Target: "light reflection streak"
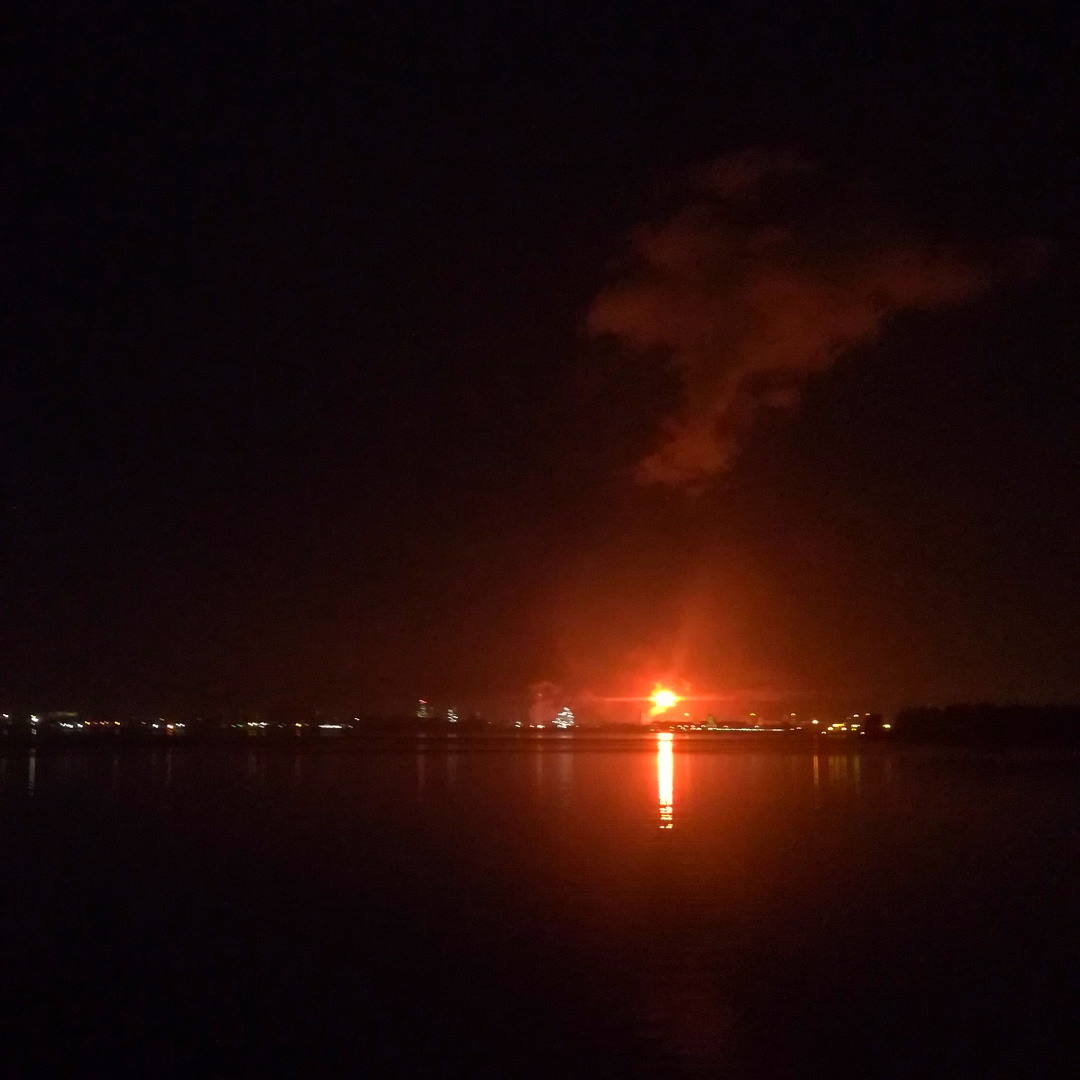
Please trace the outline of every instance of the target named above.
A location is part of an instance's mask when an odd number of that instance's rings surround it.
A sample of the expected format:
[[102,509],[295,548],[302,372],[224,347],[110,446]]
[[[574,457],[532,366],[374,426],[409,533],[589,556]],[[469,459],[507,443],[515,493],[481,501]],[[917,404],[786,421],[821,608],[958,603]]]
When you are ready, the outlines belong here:
[[831,783],[836,785],[841,788],[847,785],[848,777],[848,761],[846,756],[841,757],[834,755],[829,758],[828,763],[828,778]]
[[417,792],[418,800],[423,801],[426,786],[427,774],[427,760],[422,744],[416,755],[416,770]]
[[572,749],[564,749],[558,758],[558,769],[562,800],[568,801],[572,792],[574,759],[574,755]]
[[36,752],[34,748],[30,748],[28,756],[27,785],[28,794],[32,795],[34,794],[36,779]]
[[674,766],[673,751],[673,734],[660,732],[657,736],[657,781],[659,816],[659,829],[668,830],[673,829]]

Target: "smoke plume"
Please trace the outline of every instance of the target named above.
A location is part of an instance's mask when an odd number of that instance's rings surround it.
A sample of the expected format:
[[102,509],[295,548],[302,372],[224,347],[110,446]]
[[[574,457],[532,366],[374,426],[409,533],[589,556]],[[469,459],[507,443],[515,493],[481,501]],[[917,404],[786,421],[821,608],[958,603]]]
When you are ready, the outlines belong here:
[[638,481],[693,488],[728,470],[761,408],[795,408],[808,378],[829,368],[846,350],[876,342],[891,317],[901,311],[933,309],[966,301],[986,287],[985,274],[955,247],[903,230],[794,154],[752,151],[719,160],[695,174],[693,199],[661,224],[637,229],[622,274],[595,298],[588,315],[588,334],[612,337],[625,348],[658,354],[675,367],[681,382],[681,404],[676,414],[663,419],[659,446],[636,466]]

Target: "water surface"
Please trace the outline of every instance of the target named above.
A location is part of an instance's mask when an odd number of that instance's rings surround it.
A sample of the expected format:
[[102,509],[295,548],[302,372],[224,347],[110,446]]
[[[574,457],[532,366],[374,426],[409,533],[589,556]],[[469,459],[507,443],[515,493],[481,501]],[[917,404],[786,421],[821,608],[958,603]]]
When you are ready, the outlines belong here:
[[1068,759],[850,746],[824,748],[733,740],[551,737],[536,739],[407,739],[298,748],[261,742],[209,747],[51,749],[0,758],[0,804],[3,808],[3,943],[11,1070],[25,1074],[49,1065],[92,1075],[127,1070],[233,1076],[271,1071],[325,1075],[374,1069],[389,1075],[577,1076],[1052,1075],[1072,1052],[1077,801],[1076,763]]

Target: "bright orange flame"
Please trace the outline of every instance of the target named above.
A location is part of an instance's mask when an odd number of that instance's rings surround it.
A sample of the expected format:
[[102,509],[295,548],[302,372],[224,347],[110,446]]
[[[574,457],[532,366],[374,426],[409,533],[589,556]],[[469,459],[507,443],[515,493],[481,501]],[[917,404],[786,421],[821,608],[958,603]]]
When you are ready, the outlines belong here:
[[657,686],[649,699],[652,704],[649,715],[654,716],[667,711],[680,702],[681,698],[672,690]]

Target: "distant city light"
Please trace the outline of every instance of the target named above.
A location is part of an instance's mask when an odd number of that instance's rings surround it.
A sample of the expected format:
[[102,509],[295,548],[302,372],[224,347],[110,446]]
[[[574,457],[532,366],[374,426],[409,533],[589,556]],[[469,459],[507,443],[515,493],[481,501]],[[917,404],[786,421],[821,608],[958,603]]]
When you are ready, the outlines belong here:
[[320,724],[317,726],[321,729],[332,730],[342,730],[344,725],[340,724]]
[[459,715],[455,708],[450,707],[447,709],[446,718],[448,723],[454,724],[459,721]]
[[575,726],[576,721],[574,713],[570,707],[566,706],[561,709],[552,722],[554,727],[564,730]]
[[881,725],[883,730],[891,730],[892,726],[891,723],[884,723]]

